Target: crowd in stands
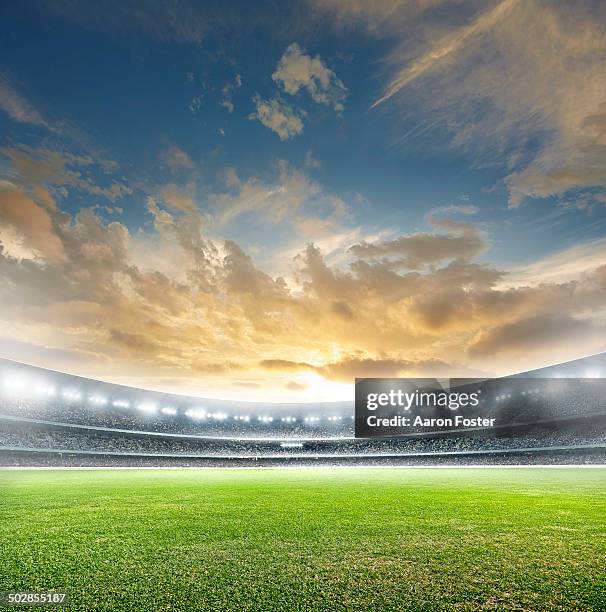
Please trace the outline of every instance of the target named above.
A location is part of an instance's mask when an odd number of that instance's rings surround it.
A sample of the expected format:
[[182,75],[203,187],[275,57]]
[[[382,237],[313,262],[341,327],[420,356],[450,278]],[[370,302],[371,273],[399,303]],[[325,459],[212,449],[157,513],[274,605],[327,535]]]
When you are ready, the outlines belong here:
[[153,414],[139,411],[136,406],[125,408],[110,406],[96,406],[86,402],[67,402],[53,399],[44,401],[27,399],[9,400],[0,397],[0,415],[96,427],[167,433],[229,437],[247,435],[255,437],[336,437],[354,436],[354,424],[351,403],[344,408],[326,413],[316,410],[308,414],[282,408],[247,414],[240,406],[237,410],[226,412],[206,409],[204,416],[199,416],[203,409],[199,407],[192,410],[194,416],[188,416],[186,408],[174,415],[165,415],[158,410]]
[[488,431],[481,434],[437,437],[408,437],[389,439],[359,439],[311,440],[295,443],[229,439],[182,438],[173,436],[123,433],[62,426],[47,427],[40,424],[0,419],[0,448],[54,450],[81,452],[91,451],[107,453],[115,453],[224,457],[234,456],[251,457],[283,457],[297,455],[351,455],[441,453],[464,453],[482,451],[507,451],[519,449],[534,449],[554,447],[600,446],[606,449],[606,431],[603,425],[593,421],[570,424],[566,430],[538,426],[507,435],[499,435]]
[[0,466],[27,467],[147,467],[151,468],[174,467],[256,467],[295,466],[333,466],[337,467],[370,466],[458,466],[529,465],[560,465],[605,464],[605,456],[603,450],[583,449],[557,450],[550,452],[536,452],[465,455],[407,455],[355,456],[327,457],[311,455],[304,456],[243,458],[236,457],[226,458],[155,456],[94,455],[59,453],[26,453],[18,451],[0,451]]

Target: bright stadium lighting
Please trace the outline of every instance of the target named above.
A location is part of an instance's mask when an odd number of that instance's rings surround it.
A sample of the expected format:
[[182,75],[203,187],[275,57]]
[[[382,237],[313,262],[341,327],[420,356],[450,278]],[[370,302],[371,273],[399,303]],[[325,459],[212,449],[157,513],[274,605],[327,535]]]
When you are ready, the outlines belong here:
[[201,409],[188,409],[185,413],[186,416],[193,419],[205,419],[207,415],[205,411]]
[[7,392],[12,393],[12,394],[16,393],[20,394],[26,392],[30,386],[30,382],[28,378],[19,374],[13,373],[9,374],[6,374],[3,379],[3,386]]
[[98,395],[94,395],[89,397],[90,404],[91,403],[95,405],[102,406],[107,404],[107,400],[105,397]]
[[128,408],[130,407],[130,402],[125,400],[116,400],[112,402],[113,407]]
[[49,385],[43,384],[39,384],[35,386],[35,391],[37,395],[47,396],[51,397],[55,395],[55,388]]
[[61,394],[61,397],[66,400],[71,402],[72,401],[78,401],[82,399],[82,396],[80,392],[72,389],[64,389]]
[[175,409],[171,407],[164,407],[160,410],[163,414],[172,415],[176,415],[177,412],[176,409]]
[[158,407],[154,404],[149,402],[145,402],[143,403],[138,404],[137,408],[142,411],[148,413],[155,413]]

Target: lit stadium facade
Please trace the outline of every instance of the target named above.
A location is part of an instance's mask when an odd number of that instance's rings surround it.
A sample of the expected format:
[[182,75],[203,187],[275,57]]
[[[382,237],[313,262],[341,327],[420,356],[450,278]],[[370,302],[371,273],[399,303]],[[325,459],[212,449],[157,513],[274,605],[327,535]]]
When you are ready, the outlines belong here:
[[484,414],[496,417],[496,427],[457,428],[437,427],[432,431],[414,431],[399,438],[361,439],[354,438],[354,402],[303,404],[268,404],[204,399],[154,392],[78,377],[5,360],[0,361],[0,464],[5,465],[157,466],[317,464],[396,464],[603,463],[606,455],[606,400],[602,375],[606,370],[606,356],[600,355],[500,379],[497,387],[493,381],[477,381],[474,386],[484,386]]

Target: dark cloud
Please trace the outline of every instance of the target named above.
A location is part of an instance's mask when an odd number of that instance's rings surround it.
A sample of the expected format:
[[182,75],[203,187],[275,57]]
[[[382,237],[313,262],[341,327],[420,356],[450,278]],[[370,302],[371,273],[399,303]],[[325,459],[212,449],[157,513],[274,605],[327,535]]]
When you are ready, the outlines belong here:
[[480,333],[478,339],[470,345],[469,351],[472,356],[490,356],[506,353],[526,351],[535,352],[538,348],[542,351],[550,347],[566,345],[568,342],[599,337],[606,343],[606,328],[596,326],[592,321],[576,319],[568,316],[544,315],[531,317],[502,325]]
[[457,222],[450,219],[439,219],[431,216],[430,220],[433,225],[449,232],[440,234],[418,233],[402,236],[395,239],[376,243],[360,243],[350,247],[350,252],[361,259],[371,259],[394,258],[398,265],[411,270],[420,270],[429,265],[435,265],[447,260],[470,261],[484,251],[488,246],[483,234],[470,224]]

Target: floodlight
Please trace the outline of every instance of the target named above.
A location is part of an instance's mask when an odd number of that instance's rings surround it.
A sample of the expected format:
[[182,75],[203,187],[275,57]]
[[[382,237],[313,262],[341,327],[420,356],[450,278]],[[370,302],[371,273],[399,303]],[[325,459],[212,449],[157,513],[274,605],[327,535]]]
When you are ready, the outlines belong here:
[[[185,413],[185,415],[191,418],[196,419],[203,419],[207,416],[205,411],[200,409],[188,409]],[[210,413],[208,416],[211,417]]]
[[44,384],[39,384],[35,386],[35,391],[37,395],[53,396],[55,395],[55,391],[54,387]]
[[130,406],[130,402],[125,400],[116,400],[112,402],[113,407],[129,408]]
[[108,400],[104,397],[99,395],[94,395],[89,397],[89,401],[93,404],[101,406],[102,405],[106,405]]
[[140,410],[147,413],[155,413],[158,407],[154,404],[149,402],[143,402],[145,403],[141,403],[136,407]]
[[62,398],[68,401],[78,401],[82,399],[82,397],[81,393],[75,390],[69,389],[64,389],[61,394]]
[[13,393],[20,393],[26,391],[30,385],[30,382],[27,377],[16,373],[6,374],[3,380],[3,385],[8,392]]
[[171,407],[164,407],[160,410],[163,414],[172,415],[176,415],[177,412],[176,409],[175,409]]

